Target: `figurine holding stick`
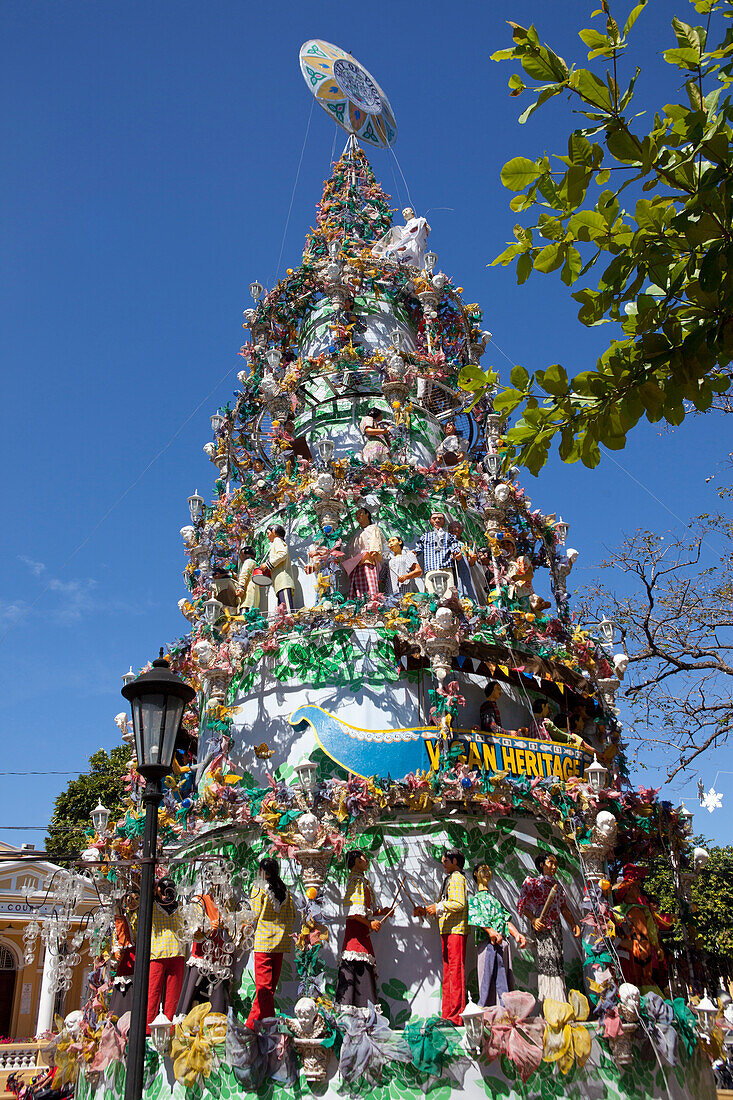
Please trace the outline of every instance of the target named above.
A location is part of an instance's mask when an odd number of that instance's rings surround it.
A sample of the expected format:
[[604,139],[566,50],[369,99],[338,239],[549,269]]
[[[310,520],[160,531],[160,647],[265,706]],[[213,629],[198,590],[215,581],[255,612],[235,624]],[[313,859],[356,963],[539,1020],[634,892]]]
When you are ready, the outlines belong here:
[[566,994],[561,917],[571,926],[574,937],[578,938],[581,934],[580,926],[568,907],[566,896],[562,885],[554,881],[558,865],[556,855],[542,851],[534,860],[539,875],[527,877],[523,883],[517,908],[519,915],[526,918],[534,932],[534,947],[538,978],[538,1001],[547,997],[560,1001],[566,1000]]
[[334,1002],[338,1010],[349,1012],[368,1012],[369,1004],[377,1005],[376,962],[370,935],[380,931],[383,917],[391,911],[375,907],[371,887],[366,877],[369,865],[368,856],[363,852],[356,850],[347,853],[346,862],[349,873],[343,901],[346,918],[346,922],[337,978],[337,984]]
[[444,851],[441,862],[446,873],[439,901],[423,906],[415,906],[413,912],[414,916],[426,916],[437,917],[441,936],[443,972],[442,1002],[441,1017],[459,1026],[462,1026],[462,1012],[466,1004],[466,986],[465,971],[466,943],[468,928],[468,907],[467,886],[464,873],[465,857],[463,853],[454,849]]

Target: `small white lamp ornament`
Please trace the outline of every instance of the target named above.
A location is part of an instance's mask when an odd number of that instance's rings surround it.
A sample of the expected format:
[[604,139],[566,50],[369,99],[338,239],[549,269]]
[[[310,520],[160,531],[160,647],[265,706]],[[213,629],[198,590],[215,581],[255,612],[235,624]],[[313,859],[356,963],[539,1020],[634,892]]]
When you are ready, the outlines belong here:
[[686,806],[683,801],[679,814],[679,818],[682,831],[685,836],[690,836],[692,833],[692,823],[694,815]]
[[586,777],[591,788],[596,794],[607,787],[609,774],[607,770],[598,760],[596,755],[593,762],[586,770]]
[[501,467],[501,455],[494,453],[490,453],[485,456],[484,463],[485,466],[490,478],[494,479],[498,478]]
[[219,413],[211,414],[210,420],[212,431],[216,434],[225,422],[225,418]]
[[602,620],[598,623],[598,627],[603,644],[607,646],[613,646],[615,627],[615,623],[611,620],[604,616]]
[[257,281],[253,281],[249,287],[250,293],[253,299],[257,301],[262,297],[263,291],[263,286]]
[[188,503],[192,520],[195,522],[200,519],[203,513],[204,499],[199,495],[197,489],[194,494],[188,498]]
[[425,270],[431,275],[437,263],[438,258],[436,253],[432,251],[425,252],[424,260],[425,264]]
[[484,1008],[469,1000],[461,1014],[466,1030],[466,1047],[470,1052],[478,1054],[481,1050],[484,1028]]
[[165,1057],[170,1047],[172,1022],[162,1011],[150,1024],[150,1032],[152,1044],[159,1055]]
[[698,1019],[698,1027],[700,1034],[706,1037],[712,1035],[718,1013],[718,1007],[711,1001],[706,992],[698,1004],[692,1007]]
[[132,669],[132,666],[130,666],[129,671],[122,675],[123,685],[127,685],[131,683],[136,678],[135,674]]
[[204,610],[206,621],[209,625],[214,625],[220,617],[223,611],[223,605],[216,598],[212,597],[204,603]]
[[448,588],[449,574],[445,571],[439,570],[432,573],[432,575],[429,579],[429,587],[431,587],[435,595],[440,599],[444,597]]
[[325,438],[316,442],[316,447],[318,451],[321,461],[325,464],[329,463],[333,457],[335,449],[335,444],[333,440],[329,438]]
[[100,835],[105,833],[109,821],[110,811],[102,804],[100,799],[97,804],[91,812],[91,821],[96,833]]
[[564,521],[560,516],[555,525],[555,531],[557,534],[558,541],[561,546],[565,544],[569,530],[569,524]]
[[270,368],[272,371],[276,371],[280,364],[282,357],[282,352],[278,347],[269,347],[266,353],[266,357]]
[[301,787],[306,794],[311,793],[316,785],[317,764],[308,760],[304,760],[294,767]]

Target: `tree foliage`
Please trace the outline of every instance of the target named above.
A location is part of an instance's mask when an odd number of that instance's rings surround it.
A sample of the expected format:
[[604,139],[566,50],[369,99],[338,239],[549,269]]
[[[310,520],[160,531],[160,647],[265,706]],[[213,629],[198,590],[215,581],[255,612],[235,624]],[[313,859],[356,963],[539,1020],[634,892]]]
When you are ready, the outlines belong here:
[[[632,74],[627,58],[632,30],[647,1],[635,5],[622,26],[613,16],[606,0],[599,0],[604,29],[584,28],[578,34],[601,71],[571,65],[541,41],[536,29],[511,23],[514,45],[493,55],[494,60],[518,62],[521,72],[509,77],[510,95],[523,95],[529,77],[534,101],[519,118],[521,124],[550,99],[564,93],[573,112],[584,116],[588,124],[569,134],[567,154],[516,157],[503,166],[501,180],[514,194],[511,210],[531,215],[531,224],[514,226],[514,240],[493,264],[515,264],[518,284],[534,273],[558,272],[579,305],[578,319],[589,328],[612,322],[620,326],[594,367],[571,378],[558,363],[530,374],[520,366],[511,371],[511,383],[494,402],[499,413],[522,412],[507,436],[517,458],[535,474],[544,465],[554,438],[562,460],[597,466],[601,447],[623,449],[629,431],[643,418],[678,425],[692,408],[706,412],[731,385],[733,347],[733,135],[729,88],[732,81],[733,30],[721,21],[732,14],[724,0],[692,0],[706,25],[697,26],[672,18],[673,40],[662,56],[682,78],[685,102],[660,105],[647,132],[642,127],[648,113],[635,114],[639,66]],[[584,283],[591,272],[596,285]]]
[[112,820],[121,813],[125,795],[125,788],[123,782],[130,756],[130,746],[124,745],[112,749],[109,754],[102,748],[89,757],[90,770],[70,781],[66,788],[56,799],[46,841],[46,848],[55,861],[78,858],[79,853],[88,845],[87,835],[91,830],[90,813],[100,800],[112,814]]
[[680,952],[684,945],[682,921],[688,924],[690,946],[706,953],[710,970],[716,975],[733,975],[733,846],[709,846],[701,836],[695,841],[706,846],[710,855],[708,863],[691,883],[692,913],[687,908],[686,903],[680,904],[669,859],[661,856],[652,861],[645,888],[656,897],[661,911],[676,914],[681,918],[665,936],[665,943]]
[[643,748],[662,747],[670,757],[669,778],[689,768],[703,754],[726,743],[733,725],[733,538],[730,521],[718,516],[701,516],[681,535],[660,536],[640,529],[600,564],[602,569],[621,573],[631,584],[631,590],[622,595],[624,582],[615,578],[611,587],[601,583],[586,593],[580,617],[596,620],[605,615],[617,624],[629,662],[622,691],[631,709],[625,732]]

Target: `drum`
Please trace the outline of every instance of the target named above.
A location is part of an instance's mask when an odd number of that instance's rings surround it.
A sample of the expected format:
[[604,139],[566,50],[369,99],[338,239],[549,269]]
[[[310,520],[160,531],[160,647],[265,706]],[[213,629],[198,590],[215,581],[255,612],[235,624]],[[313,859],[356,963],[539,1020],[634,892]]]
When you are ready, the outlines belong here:
[[269,587],[272,583],[271,572],[269,566],[259,566],[252,569],[251,579],[253,583],[260,587]]

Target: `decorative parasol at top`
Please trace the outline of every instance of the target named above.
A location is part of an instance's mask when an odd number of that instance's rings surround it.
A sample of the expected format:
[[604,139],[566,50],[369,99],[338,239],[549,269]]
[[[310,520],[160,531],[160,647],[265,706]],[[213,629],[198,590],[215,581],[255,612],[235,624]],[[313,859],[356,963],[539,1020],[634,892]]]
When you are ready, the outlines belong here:
[[376,147],[387,148],[394,144],[397,128],[390,104],[384,92],[368,71],[347,52],[325,41],[313,39],[304,43],[299,54],[302,74],[313,95],[326,112],[345,130],[360,140]]

